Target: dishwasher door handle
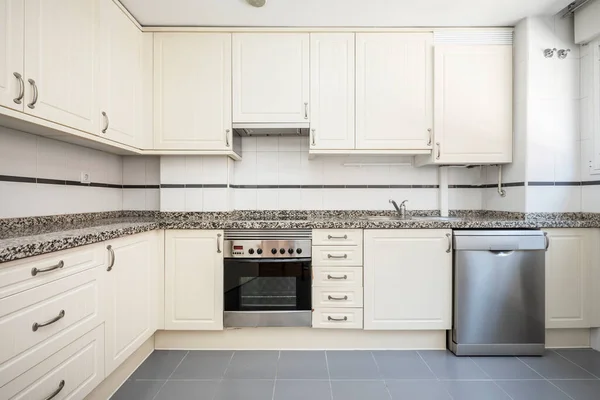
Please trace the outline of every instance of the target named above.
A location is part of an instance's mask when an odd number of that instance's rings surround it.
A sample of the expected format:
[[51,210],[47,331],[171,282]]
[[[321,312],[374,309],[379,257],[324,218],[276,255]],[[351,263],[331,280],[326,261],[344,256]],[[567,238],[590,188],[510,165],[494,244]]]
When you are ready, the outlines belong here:
[[507,252],[519,250],[519,246],[517,245],[505,244],[503,245],[490,245],[489,247],[489,251],[496,252],[496,251],[501,252]]

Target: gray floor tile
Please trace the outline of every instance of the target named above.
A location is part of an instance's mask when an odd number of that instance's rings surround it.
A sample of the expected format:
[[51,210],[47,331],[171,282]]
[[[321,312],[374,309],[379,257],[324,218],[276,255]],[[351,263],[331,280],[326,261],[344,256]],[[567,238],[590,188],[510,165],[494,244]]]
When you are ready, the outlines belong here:
[[540,381],[536,380],[537,381],[497,381],[496,383],[502,387],[514,400],[529,400],[533,399],[554,400],[570,400],[568,396],[549,382],[545,380]]
[[429,351],[418,351],[437,378],[442,379],[472,380],[483,379],[490,379],[479,366],[474,363],[469,357],[457,357],[449,351],[437,350]]
[[500,388],[493,382],[488,381],[446,381],[442,383],[446,388],[454,400],[510,400],[510,397]]
[[111,400],[152,400],[158,392],[165,382],[166,381],[126,381],[111,398]]
[[219,381],[168,381],[160,390],[155,400],[212,400],[219,385]]
[[313,400],[331,400],[331,390],[329,380],[280,380],[278,379],[275,384],[275,391],[274,400],[304,400],[308,399]]
[[520,358],[542,376],[548,379],[594,379],[594,377],[579,367],[552,351],[548,351],[541,357],[520,357]]
[[386,379],[435,379],[435,376],[421,358],[416,351],[374,351],[373,354],[381,376]]
[[331,379],[380,379],[380,375],[376,364],[370,351],[327,351],[327,360]]
[[600,399],[600,380],[577,381],[579,380],[565,380],[563,381],[551,381],[556,385],[575,400],[596,400]]
[[275,379],[279,355],[279,351],[236,351],[227,369],[225,376],[228,379]]
[[472,357],[472,359],[477,365],[483,369],[485,373],[493,379],[536,379],[543,380],[543,377],[541,376],[517,358],[513,357]]
[[190,351],[186,357],[176,369],[170,379],[219,379],[223,377],[226,369],[233,355],[233,351]]
[[324,351],[281,351],[277,368],[277,379],[329,379],[326,359]]
[[386,384],[393,400],[404,400],[408,399],[423,400],[452,400],[442,382],[429,380],[419,380],[415,381],[411,380],[386,380]]
[[223,380],[218,387],[214,400],[270,400],[273,398],[274,380]]
[[140,366],[134,373],[131,378],[134,379],[167,379],[179,364],[188,352],[186,351],[170,350],[166,351],[162,350],[157,350],[152,353]]
[[600,377],[600,352],[596,351],[592,349],[566,349],[562,350],[556,350],[559,354],[580,366],[596,376],[596,377]]
[[331,381],[331,384],[333,396],[333,400],[390,400],[391,398],[384,382],[385,381],[364,381],[355,380],[351,381]]

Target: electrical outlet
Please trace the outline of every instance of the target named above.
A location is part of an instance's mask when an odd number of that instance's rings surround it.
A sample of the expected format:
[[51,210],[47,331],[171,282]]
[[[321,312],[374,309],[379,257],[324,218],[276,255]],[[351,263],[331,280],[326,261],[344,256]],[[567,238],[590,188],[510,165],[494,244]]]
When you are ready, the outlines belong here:
[[80,182],[85,184],[89,184],[91,181],[91,177],[89,172],[82,171],[81,173]]

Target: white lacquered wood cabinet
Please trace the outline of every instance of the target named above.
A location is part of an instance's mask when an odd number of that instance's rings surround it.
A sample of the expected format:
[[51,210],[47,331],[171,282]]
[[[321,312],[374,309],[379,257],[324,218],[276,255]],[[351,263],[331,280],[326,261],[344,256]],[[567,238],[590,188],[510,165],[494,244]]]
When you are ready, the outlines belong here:
[[355,149],[355,33],[310,33],[310,148],[315,150],[338,149]]
[[599,242],[592,243],[591,236],[592,229],[550,229],[546,230],[549,240],[549,246],[546,256],[546,328],[591,328],[592,320],[591,316],[592,288],[591,277],[594,248],[598,248]]
[[309,47],[310,41],[308,33],[233,33],[233,120],[237,123],[250,123],[254,122],[267,123],[275,122],[284,123],[309,123]]
[[165,235],[165,330],[223,330],[223,325],[223,231],[215,230],[166,230]]
[[97,27],[97,0],[56,0],[51,2],[43,0],[26,0],[25,7],[24,53],[25,57],[25,112],[35,116],[90,133],[95,132],[98,123],[97,100],[98,95],[95,79],[98,51],[96,43]]
[[431,156],[426,158],[426,162],[439,164],[508,163],[512,162],[513,121],[512,117],[513,101],[512,57],[513,47],[509,45],[436,45],[434,56],[434,150]]
[[158,302],[158,279],[159,255],[158,232],[154,231],[106,242],[108,260],[106,273],[107,281],[107,292],[104,298],[107,307],[105,327],[106,333],[105,348],[105,372],[107,376],[155,333],[157,324]]
[[24,45],[23,41],[24,21],[24,0],[0,0],[0,105],[20,111],[23,111],[24,103],[24,83],[23,79],[24,69],[23,55]]
[[231,95],[231,33],[156,33],[154,37],[154,121],[155,139],[155,149],[221,150],[231,149],[232,134]]
[[451,328],[452,303],[452,253],[451,244],[452,234],[451,230],[429,229],[407,229],[403,230],[364,230],[364,330],[446,330]]
[[140,127],[139,109],[138,105],[141,101],[141,76],[142,34],[135,25],[113,1],[98,0],[98,7],[98,61],[99,68],[98,79],[99,103],[97,119],[99,123],[96,131],[99,135],[123,144],[138,146]]
[[425,150],[431,148],[429,131],[432,127],[432,47],[433,37],[432,33],[356,33],[356,149],[371,150]]

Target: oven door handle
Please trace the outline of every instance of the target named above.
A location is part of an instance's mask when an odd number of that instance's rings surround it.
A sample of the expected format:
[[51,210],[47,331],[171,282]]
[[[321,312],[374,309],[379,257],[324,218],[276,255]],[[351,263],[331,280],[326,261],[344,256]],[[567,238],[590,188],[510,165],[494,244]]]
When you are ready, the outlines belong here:
[[256,262],[265,263],[303,263],[310,262],[313,260],[310,258],[296,258],[292,259],[288,258],[283,258],[281,259],[275,258],[225,258],[225,262],[234,260],[241,263],[258,263]]

